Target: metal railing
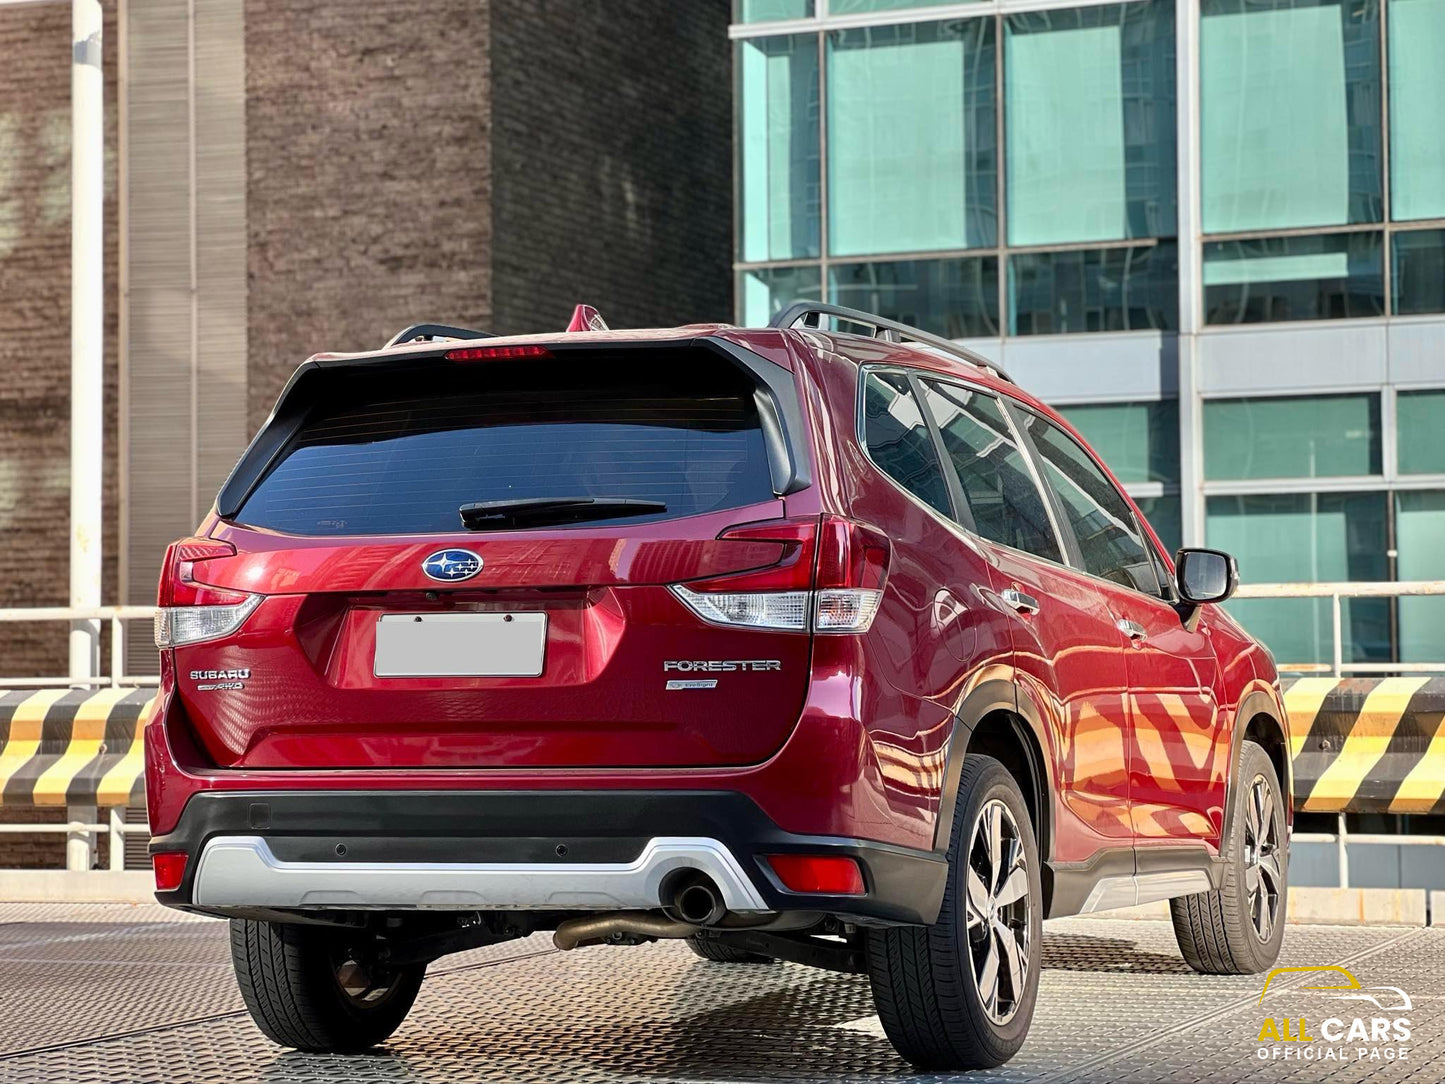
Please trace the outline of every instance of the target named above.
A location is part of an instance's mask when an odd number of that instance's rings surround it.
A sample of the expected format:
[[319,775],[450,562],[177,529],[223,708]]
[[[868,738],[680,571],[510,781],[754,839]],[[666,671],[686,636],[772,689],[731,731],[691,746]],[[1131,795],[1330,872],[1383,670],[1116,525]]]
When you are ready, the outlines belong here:
[[158,684],[158,675],[126,675],[125,670],[124,623],[129,620],[154,620],[154,606],[133,606],[77,607],[36,607],[0,609],[0,623],[103,621],[110,624],[111,665],[109,674],[85,678],[72,676],[0,677],[0,688],[35,688],[77,686],[141,687]]
[[1425,581],[1241,584],[1234,597],[1240,599],[1280,599],[1327,598],[1331,600],[1332,624],[1332,651],[1330,663],[1277,663],[1280,673],[1303,674],[1328,674],[1339,677],[1346,673],[1369,674],[1445,673],[1445,661],[1421,663],[1407,662],[1356,662],[1344,660],[1342,599],[1445,595],[1445,580]]
[[123,807],[110,807],[106,823],[90,823],[74,820],[63,823],[0,823],[0,835],[19,835],[35,833],[64,833],[70,838],[83,836],[90,847],[95,847],[101,834],[108,834],[109,842],[108,869],[115,871],[125,870],[125,834],[130,833],[148,833],[149,829],[147,823],[129,823],[125,821]]
[[[1343,598],[1391,598],[1409,596],[1445,596],[1445,580],[1427,581],[1325,582],[1241,584],[1234,597],[1241,600],[1326,598],[1330,600],[1332,625],[1331,663],[1280,663],[1277,668],[1284,673],[1343,675],[1347,673],[1445,673],[1445,662],[1356,662],[1343,659]],[[35,688],[81,685],[120,687],[157,685],[157,675],[127,675],[124,671],[124,621],[154,619],[154,607],[130,605],[89,608],[63,607],[0,608],[0,623],[102,621],[110,624],[111,665],[109,674],[86,679],[67,676],[0,677],[0,688]]]
[[[1392,662],[1380,663],[1346,661],[1343,657],[1343,599],[1445,595],[1445,581],[1429,581],[1242,584],[1234,597],[1241,599],[1280,599],[1329,598],[1332,618],[1331,663],[1279,663],[1281,673],[1304,674],[1445,673],[1445,661],[1425,663]],[[0,689],[76,686],[143,687],[158,684],[157,675],[129,675],[125,673],[125,621],[154,619],[153,606],[110,606],[93,608],[41,607],[0,609],[0,623],[98,621],[110,623],[111,658],[110,673],[92,678],[74,678],[66,676],[0,678]],[[50,824],[0,823],[0,836],[27,833],[63,833],[97,840],[101,832],[110,835],[109,869],[124,869],[124,834],[146,832],[147,825],[126,823],[122,807],[112,807],[104,824],[77,820]],[[1341,813],[1337,833],[1296,833],[1295,843],[1334,844],[1338,850],[1339,884],[1349,885],[1347,843],[1445,846],[1445,836],[1350,834]]]
[[1345,812],[1337,815],[1337,829],[1334,833],[1306,832],[1292,832],[1291,837],[1292,844],[1315,844],[1334,845],[1336,852],[1336,863],[1338,887],[1350,888],[1350,867],[1348,849],[1350,844],[1386,846],[1445,846],[1445,835],[1371,833],[1353,833],[1348,830]]

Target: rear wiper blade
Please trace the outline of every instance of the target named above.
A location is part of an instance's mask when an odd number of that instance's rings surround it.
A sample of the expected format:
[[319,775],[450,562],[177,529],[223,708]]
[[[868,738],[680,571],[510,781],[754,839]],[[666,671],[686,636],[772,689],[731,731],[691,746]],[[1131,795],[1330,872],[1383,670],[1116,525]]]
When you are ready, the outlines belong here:
[[580,522],[585,520],[647,515],[664,512],[668,509],[664,502],[642,499],[581,496],[577,497],[550,497],[507,499],[474,502],[462,505],[458,510],[464,527],[471,530],[488,530],[523,524]]

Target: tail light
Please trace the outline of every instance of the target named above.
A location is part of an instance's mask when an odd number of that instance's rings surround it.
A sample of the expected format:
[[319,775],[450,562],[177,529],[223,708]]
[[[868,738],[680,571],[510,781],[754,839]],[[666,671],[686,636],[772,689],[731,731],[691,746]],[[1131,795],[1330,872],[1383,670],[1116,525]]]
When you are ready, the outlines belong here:
[[158,648],[169,648],[223,637],[237,630],[260,602],[262,596],[210,586],[195,580],[195,565],[214,558],[235,556],[235,548],[228,543],[205,539],[192,538],[173,543],[167,550],[160,579],[154,627],[154,640]]
[[780,542],[785,546],[780,563],[761,570],[671,586],[672,593],[701,619],[717,625],[785,631],[854,634],[868,631],[881,601],[889,553],[887,538],[860,524],[834,515],[813,520],[743,525],[723,532],[719,539]]

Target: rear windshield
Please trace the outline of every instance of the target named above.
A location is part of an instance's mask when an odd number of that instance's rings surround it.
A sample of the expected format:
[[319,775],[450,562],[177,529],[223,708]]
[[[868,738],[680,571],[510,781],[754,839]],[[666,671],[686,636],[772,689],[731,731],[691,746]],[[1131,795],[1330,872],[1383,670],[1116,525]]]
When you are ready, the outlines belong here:
[[337,373],[275,465],[248,497],[235,518],[243,523],[294,534],[333,535],[455,532],[462,529],[458,508],[472,502],[534,498],[602,497],[662,501],[667,512],[612,518],[611,523],[638,523],[748,505],[773,498],[771,477],[752,384],[744,374],[712,353],[664,351],[618,358],[594,354],[583,361],[530,359],[524,362],[419,363],[399,373],[363,375]]

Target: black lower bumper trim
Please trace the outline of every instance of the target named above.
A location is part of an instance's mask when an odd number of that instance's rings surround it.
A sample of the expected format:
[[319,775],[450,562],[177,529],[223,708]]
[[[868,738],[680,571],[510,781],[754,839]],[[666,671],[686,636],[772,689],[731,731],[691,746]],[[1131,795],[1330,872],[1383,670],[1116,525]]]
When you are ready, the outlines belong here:
[[[279,860],[316,862],[531,862],[626,863],[639,856],[650,839],[662,836],[708,837],[723,842],[740,862],[771,910],[826,913],[866,923],[931,924],[937,918],[948,873],[944,855],[862,840],[787,833],[774,824],[749,797],[736,791],[216,791],[199,793],[189,801],[174,831],[152,839],[151,851],[183,851],[192,857],[177,891],[156,893],[158,901],[178,908],[190,905],[196,862],[207,840],[219,835],[259,835]],[[847,855],[857,859],[865,874],[866,896],[793,894],[784,889],[761,856],[793,852]]]

